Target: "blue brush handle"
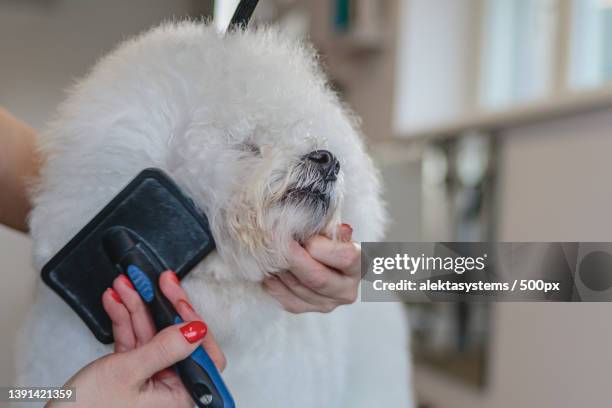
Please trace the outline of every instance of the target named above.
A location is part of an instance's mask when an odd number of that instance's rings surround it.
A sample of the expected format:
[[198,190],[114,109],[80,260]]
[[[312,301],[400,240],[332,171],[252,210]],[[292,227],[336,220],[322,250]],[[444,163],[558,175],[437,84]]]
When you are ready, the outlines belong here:
[[[198,346],[194,352],[186,359],[174,365],[176,370],[187,390],[198,407],[209,408],[234,408],[235,404],[230,393],[214,363],[202,346]],[[157,286],[139,266],[131,264],[126,267],[126,273],[139,294],[151,310],[157,329],[161,330],[169,325],[182,323],[183,321],[163,295]]]
[[[222,407],[229,408],[234,408],[235,404],[230,393],[214,363],[208,354],[202,346],[198,346],[190,356],[189,358],[183,361],[191,360],[206,373],[210,381],[209,382],[216,391],[222,402]],[[177,315],[175,319],[175,324],[181,323],[184,321]],[[179,375],[181,375],[181,367],[176,367],[179,371]],[[189,369],[190,372],[193,369]]]

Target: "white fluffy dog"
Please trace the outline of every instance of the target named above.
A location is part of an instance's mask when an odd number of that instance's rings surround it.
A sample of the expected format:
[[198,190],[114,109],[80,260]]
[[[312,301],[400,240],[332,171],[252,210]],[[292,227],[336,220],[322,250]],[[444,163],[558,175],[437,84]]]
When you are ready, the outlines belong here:
[[[385,217],[377,173],[364,149],[355,121],[327,85],[312,49],[269,29],[221,34],[204,24],[185,22],[163,25],[125,43],[105,58],[74,89],[47,133],[41,137],[41,148],[46,158],[31,220],[36,266],[38,270],[131,179],[143,168],[158,167],[170,174],[208,216],[218,248],[190,273],[183,283],[195,307],[206,320],[230,362],[223,375],[239,407],[405,407],[412,406],[406,319],[399,304],[354,303],[328,314],[312,313],[297,315],[286,312],[260,287],[263,277],[287,268],[287,243],[291,237],[301,241],[317,233],[331,233],[341,220],[354,226],[354,240],[381,240]],[[58,386],[89,361],[109,352],[110,348],[99,343],[78,317],[56,294],[41,284],[37,299],[21,337],[20,384]]]

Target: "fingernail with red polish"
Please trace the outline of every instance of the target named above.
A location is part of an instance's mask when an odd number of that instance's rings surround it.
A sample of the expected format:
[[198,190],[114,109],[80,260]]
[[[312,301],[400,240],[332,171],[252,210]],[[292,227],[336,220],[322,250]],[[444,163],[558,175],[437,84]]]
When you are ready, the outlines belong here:
[[132,283],[127,276],[123,275],[119,275],[119,279],[126,285],[133,290],[135,290],[135,289]]
[[185,306],[192,311],[194,311],[194,309],[192,305],[190,303],[185,300],[181,299],[180,301],[179,299],[179,304],[181,304]]
[[109,291],[111,295],[111,296],[117,303],[122,304],[121,298],[120,297],[116,291],[112,288],[108,288],[107,291]]
[[341,224],[341,229],[339,235],[340,235],[340,239],[344,241],[349,241],[352,237],[353,230],[351,226],[348,224],[345,223]]
[[185,338],[189,343],[194,343],[202,339],[206,335],[207,331],[207,327],[205,323],[201,321],[193,321],[182,327],[179,329]]
[[180,282],[178,277],[174,271],[169,271],[171,270],[167,271],[171,279],[178,285],[180,285]]

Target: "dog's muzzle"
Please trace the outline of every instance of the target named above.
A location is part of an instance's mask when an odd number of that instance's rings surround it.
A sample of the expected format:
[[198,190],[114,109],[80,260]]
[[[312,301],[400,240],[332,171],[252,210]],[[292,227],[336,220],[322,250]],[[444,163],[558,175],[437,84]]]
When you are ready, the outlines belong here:
[[340,164],[336,157],[330,152],[326,150],[315,150],[303,156],[300,168],[300,177],[295,182],[292,187],[288,189],[285,199],[290,202],[326,212],[329,207],[331,197],[340,169]]
[[340,164],[339,162],[332,153],[326,150],[315,150],[305,156],[305,159],[310,161],[314,163],[320,173],[323,180],[327,182],[331,181],[335,181],[340,170]]

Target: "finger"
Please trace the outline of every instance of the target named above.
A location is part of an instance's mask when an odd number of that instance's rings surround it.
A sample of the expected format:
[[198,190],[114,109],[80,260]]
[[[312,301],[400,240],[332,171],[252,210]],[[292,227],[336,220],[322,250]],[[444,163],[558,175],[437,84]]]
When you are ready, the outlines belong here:
[[[186,291],[181,287],[177,275],[172,271],[166,271],[160,275],[160,288],[162,292],[171,303],[177,312],[184,321],[200,320],[205,321],[194,309],[190,302]],[[227,365],[227,361],[212,332],[209,332],[206,337],[202,340],[202,345],[205,349],[219,370],[223,371]]]
[[169,301],[176,307],[176,306],[180,300],[188,301],[188,295],[184,289],[180,284],[179,278],[177,276],[173,271],[165,271],[160,275],[160,279],[159,281],[161,290]]
[[122,274],[117,277],[113,282],[113,288],[120,296],[123,303],[130,314],[133,330],[137,341],[137,345],[144,345],[152,339],[156,332],[155,326],[151,316],[143,300],[134,288],[132,284],[126,276]]
[[291,313],[295,313],[318,312],[319,310],[316,306],[306,302],[297,296],[275,275],[267,278],[263,281],[263,288],[278,301],[283,307],[287,311]]
[[199,345],[202,338],[206,335],[207,329],[205,324],[199,320],[172,326],[165,329],[160,332],[147,343],[142,346],[116,356],[125,356],[120,362],[120,368],[132,373],[132,377],[137,384],[142,384],[153,376],[158,372],[163,370],[188,357]]
[[332,311],[341,303],[334,299],[320,294],[306,287],[290,272],[282,272],[277,274],[278,277],[293,294],[307,303],[314,305],[317,309],[317,311],[327,313]]
[[335,241],[321,235],[317,235],[307,240],[304,244],[305,250],[316,260],[330,267],[338,270],[349,276],[357,278],[361,278],[361,251],[359,245],[351,241],[347,242],[339,241]]
[[177,379],[177,375],[176,371],[172,368],[166,368],[154,374],[152,378],[157,381],[161,381],[167,384],[171,383],[172,382]]
[[[354,280],[350,277],[334,270],[316,260],[302,247],[296,241],[292,241],[290,244],[291,257],[290,255],[290,270],[301,283],[308,288],[322,295],[334,298],[344,295],[346,291],[355,285]],[[323,240],[328,238],[321,237]]]
[[136,347],[136,341],[129,312],[122,302],[118,293],[113,288],[109,288],[103,293],[102,302],[104,308],[112,322],[112,328],[114,340],[114,344],[115,352],[122,352],[130,350]]

